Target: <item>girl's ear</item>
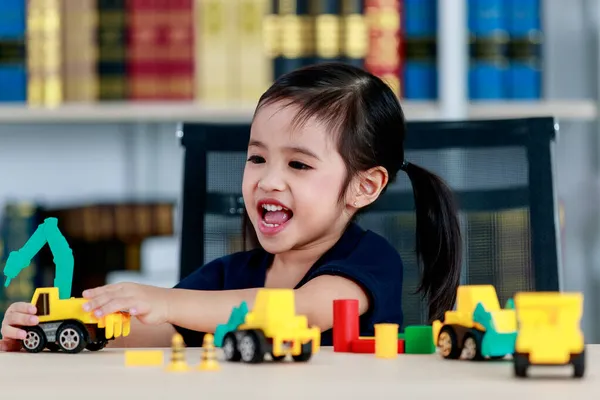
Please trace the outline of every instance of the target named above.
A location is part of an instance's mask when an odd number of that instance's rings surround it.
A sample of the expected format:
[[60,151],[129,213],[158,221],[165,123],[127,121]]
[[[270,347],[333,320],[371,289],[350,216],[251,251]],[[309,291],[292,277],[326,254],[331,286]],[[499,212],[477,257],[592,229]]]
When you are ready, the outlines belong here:
[[355,190],[352,191],[350,196],[349,203],[352,206],[356,208],[361,208],[369,205],[375,201],[379,196],[381,192],[385,187],[388,182],[388,173],[386,169],[382,167],[374,167],[357,175],[354,179],[352,186]]

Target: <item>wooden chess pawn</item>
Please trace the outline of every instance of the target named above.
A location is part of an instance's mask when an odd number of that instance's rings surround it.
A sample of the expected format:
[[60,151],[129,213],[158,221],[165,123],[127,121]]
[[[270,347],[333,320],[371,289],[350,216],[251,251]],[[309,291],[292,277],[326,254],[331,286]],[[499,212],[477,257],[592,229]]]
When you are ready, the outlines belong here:
[[214,343],[214,338],[212,334],[206,334],[204,337],[203,342],[201,360],[199,367],[200,370],[211,371],[216,371],[220,369],[217,359],[216,354]]

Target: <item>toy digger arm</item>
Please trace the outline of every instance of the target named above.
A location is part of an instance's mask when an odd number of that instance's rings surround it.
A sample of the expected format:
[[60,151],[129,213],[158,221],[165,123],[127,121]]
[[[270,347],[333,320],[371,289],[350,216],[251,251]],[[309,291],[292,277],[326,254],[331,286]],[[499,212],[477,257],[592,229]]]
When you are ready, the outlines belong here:
[[68,299],[71,295],[72,277],[74,266],[74,259],[70,247],[58,228],[58,223],[56,218],[47,218],[36,230],[21,249],[10,253],[4,269],[4,275],[6,276],[5,287],[8,287],[12,279],[16,278],[21,271],[30,265],[32,259],[41,249],[47,242],[49,246],[56,266],[54,285],[59,289],[59,299]]

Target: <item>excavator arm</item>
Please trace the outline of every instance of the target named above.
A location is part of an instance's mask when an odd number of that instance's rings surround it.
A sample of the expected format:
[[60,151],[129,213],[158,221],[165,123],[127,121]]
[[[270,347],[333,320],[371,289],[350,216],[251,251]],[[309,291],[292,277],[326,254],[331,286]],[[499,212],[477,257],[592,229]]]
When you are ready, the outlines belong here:
[[58,222],[56,218],[47,218],[36,230],[21,249],[10,253],[4,268],[4,274],[6,278],[5,287],[8,287],[11,281],[16,278],[21,271],[30,265],[33,258],[42,248],[47,242],[53,255],[53,259],[56,267],[55,274],[54,286],[59,289],[59,299],[68,299],[71,297],[72,283],[72,279],[74,267],[74,258],[70,247],[58,227]]

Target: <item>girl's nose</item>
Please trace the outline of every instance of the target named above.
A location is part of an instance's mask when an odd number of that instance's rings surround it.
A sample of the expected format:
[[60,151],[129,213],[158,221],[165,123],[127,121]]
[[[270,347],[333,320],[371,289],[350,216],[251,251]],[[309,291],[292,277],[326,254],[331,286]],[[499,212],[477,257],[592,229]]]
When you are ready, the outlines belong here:
[[283,191],[286,186],[285,181],[281,175],[281,174],[276,171],[267,171],[261,178],[258,183],[258,187],[262,190],[266,192],[275,191]]

